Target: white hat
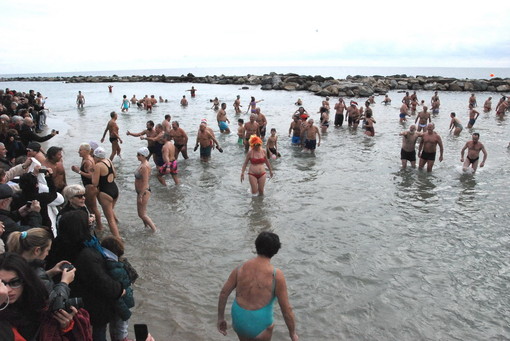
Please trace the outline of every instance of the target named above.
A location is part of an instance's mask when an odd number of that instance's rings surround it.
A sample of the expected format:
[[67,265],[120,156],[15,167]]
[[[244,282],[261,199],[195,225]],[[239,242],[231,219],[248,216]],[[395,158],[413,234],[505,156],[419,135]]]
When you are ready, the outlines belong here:
[[94,157],[101,158],[101,159],[106,158],[106,151],[101,147],[97,147],[94,151],[93,153]]
[[138,154],[142,155],[147,158],[150,154],[150,152],[148,148],[147,147],[143,147],[141,148],[137,151],[137,155]]
[[91,150],[94,150],[98,147],[98,143],[94,141],[90,141],[89,144],[91,148]]

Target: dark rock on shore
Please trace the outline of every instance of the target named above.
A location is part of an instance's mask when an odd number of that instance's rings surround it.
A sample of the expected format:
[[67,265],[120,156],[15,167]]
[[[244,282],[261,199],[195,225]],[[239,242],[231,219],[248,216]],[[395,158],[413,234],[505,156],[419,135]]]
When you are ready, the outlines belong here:
[[384,76],[377,75],[373,76],[348,76],[344,79],[335,79],[331,77],[298,75],[293,73],[285,74],[273,73],[260,76],[255,75],[235,76],[215,75],[211,76],[197,77],[190,73],[186,75],[176,76],[157,75],[143,76],[134,75],[130,76],[83,76],[61,77],[22,77],[0,78],[0,81],[34,81],[80,83],[148,82],[181,83],[193,83],[247,85],[260,86],[262,90],[308,91],[320,96],[368,97],[373,95],[384,94],[391,90],[410,91],[426,90],[431,91],[463,91],[472,92],[487,91],[505,93],[510,92],[510,79],[493,78],[488,80],[484,79],[458,79],[446,77],[430,76],[408,76],[404,74],[400,75]]

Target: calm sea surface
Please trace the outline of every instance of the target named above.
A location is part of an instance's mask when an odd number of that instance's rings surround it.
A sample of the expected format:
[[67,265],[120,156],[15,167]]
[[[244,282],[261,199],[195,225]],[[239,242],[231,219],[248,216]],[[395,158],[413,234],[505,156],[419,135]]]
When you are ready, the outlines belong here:
[[[302,340],[510,340],[510,298],[508,294],[510,275],[510,256],[508,220],[510,141],[508,120],[496,118],[494,112],[481,114],[472,132],[479,132],[489,154],[486,166],[473,175],[461,173],[460,150],[471,135],[466,127],[458,139],[448,133],[449,113],[454,110],[466,126],[468,93],[441,92],[441,113],[432,118],[445,145],[444,162],[437,163],[432,174],[413,170],[400,171],[401,131],[409,126],[399,124],[398,110],[403,93],[389,92],[394,105],[385,107],[378,96],[373,107],[376,135],[371,139],[360,131],[330,127],[314,157],[291,146],[287,134],[297,98],[301,98],[306,109],[316,118],[322,98],[304,92],[262,91],[256,86],[244,91],[232,85],[133,83],[114,83],[113,93],[108,93],[107,84],[23,83],[10,82],[0,85],[22,91],[33,89],[48,96],[49,126],[61,131],[48,145],[64,146],[68,183],[79,183],[79,177],[69,169],[80,162],[77,150],[81,142],[99,141],[112,109],[119,111],[122,95],[142,97],[151,94],[169,99],[150,114],[133,108],[117,120],[122,133],[143,131],[147,120],[162,121],[165,114],[171,114],[189,134],[190,160],[179,160],[179,174],[183,185],[163,188],[155,178],[151,178],[152,196],[148,212],[160,229],[155,235],[146,230],[137,216],[133,173],[137,166],[136,151],[146,143],[125,135],[121,159],[116,159],[120,197],[116,210],[121,222],[119,227],[127,243],[127,256],[140,273],[135,289],[136,307],[130,323],[146,323],[157,340],[237,340],[231,328],[226,339],[215,330],[218,293],[232,269],[254,255],[254,239],[260,231],[271,230],[280,235],[283,246],[272,262],[285,273],[297,323],[297,331]],[[248,185],[239,181],[244,152],[237,144],[237,134],[219,135],[210,101],[214,96],[227,103],[229,119],[235,123],[232,104],[238,93],[246,110],[250,96],[265,100],[259,104],[269,121],[268,128],[277,128],[282,158],[273,162],[276,176],[268,182],[266,195],[262,198],[251,198]],[[213,152],[211,163],[202,163],[192,150],[201,118],[207,118],[216,132],[225,153]],[[276,310],[274,340],[289,339],[281,313]],[[85,110],[75,108],[76,94],[80,89],[86,97]],[[500,93],[476,93],[480,106],[489,95],[497,102]],[[417,95],[428,103],[433,93],[422,90]],[[190,106],[182,109],[178,100],[186,93]],[[198,89],[196,98],[188,98],[191,85]]]

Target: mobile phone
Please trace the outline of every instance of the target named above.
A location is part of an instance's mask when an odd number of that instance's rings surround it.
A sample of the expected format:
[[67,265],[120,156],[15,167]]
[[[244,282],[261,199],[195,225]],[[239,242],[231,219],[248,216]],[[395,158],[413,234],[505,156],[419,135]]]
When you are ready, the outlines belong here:
[[39,169],[39,173],[43,174],[47,174],[48,172],[48,170],[46,169]]
[[27,201],[26,204],[27,207],[31,207],[32,201]]
[[135,324],[134,327],[136,341],[144,341],[147,339],[148,335],[148,328],[146,324]]

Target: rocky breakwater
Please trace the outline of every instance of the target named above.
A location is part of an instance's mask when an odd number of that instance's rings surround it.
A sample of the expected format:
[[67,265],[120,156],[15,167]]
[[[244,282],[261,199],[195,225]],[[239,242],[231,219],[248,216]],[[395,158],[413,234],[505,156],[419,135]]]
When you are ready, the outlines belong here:
[[432,91],[459,91],[476,92],[485,91],[505,93],[510,92],[510,78],[472,79],[461,79],[433,76],[411,76],[403,75],[381,76],[349,76],[344,79],[336,79],[332,77],[314,76],[306,76],[295,74],[282,74],[272,73],[260,76],[255,75],[237,76],[212,76],[196,77],[190,73],[186,75],[176,76],[155,75],[147,76],[83,76],[61,77],[30,77],[0,78],[0,81],[53,81],[75,83],[104,83],[127,82],[199,83],[214,84],[225,84],[242,85],[244,89],[249,89],[249,86],[260,86],[262,90],[308,91],[320,96],[366,97],[385,94],[390,90],[411,91],[427,90]]

